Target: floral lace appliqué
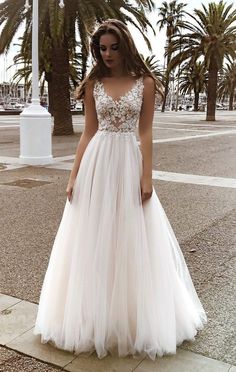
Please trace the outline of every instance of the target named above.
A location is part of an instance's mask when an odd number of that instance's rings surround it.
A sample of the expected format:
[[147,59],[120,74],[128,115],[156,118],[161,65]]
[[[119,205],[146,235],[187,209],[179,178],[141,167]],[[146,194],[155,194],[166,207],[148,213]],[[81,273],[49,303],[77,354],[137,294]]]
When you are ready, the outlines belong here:
[[105,92],[104,86],[102,82],[96,81],[94,87],[94,95],[97,114],[99,125],[98,129],[102,131],[115,132],[134,132],[136,127],[137,122],[139,117],[142,104],[143,96],[143,78],[141,77],[136,80],[133,86],[126,94],[122,95],[119,99],[115,100]]

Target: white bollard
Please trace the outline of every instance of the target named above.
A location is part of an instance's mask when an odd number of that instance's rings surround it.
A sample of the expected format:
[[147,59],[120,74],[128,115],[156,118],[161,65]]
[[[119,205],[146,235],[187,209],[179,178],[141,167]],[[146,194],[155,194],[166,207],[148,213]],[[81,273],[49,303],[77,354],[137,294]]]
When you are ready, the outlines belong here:
[[[51,116],[47,110],[40,105],[39,92],[39,71],[38,48],[38,0],[33,0],[32,3],[32,102],[29,107],[24,109],[20,116],[20,155],[19,160],[21,164],[36,165],[42,165],[52,163],[53,159],[52,154],[52,148],[51,144],[52,140],[51,127]],[[29,5],[26,1],[26,10],[29,10]]]
[[19,160],[21,164],[36,165],[40,165],[49,164],[53,162],[52,151],[51,139],[52,133],[52,120],[51,116],[46,109],[39,105],[31,105],[23,110],[20,116],[20,155]]

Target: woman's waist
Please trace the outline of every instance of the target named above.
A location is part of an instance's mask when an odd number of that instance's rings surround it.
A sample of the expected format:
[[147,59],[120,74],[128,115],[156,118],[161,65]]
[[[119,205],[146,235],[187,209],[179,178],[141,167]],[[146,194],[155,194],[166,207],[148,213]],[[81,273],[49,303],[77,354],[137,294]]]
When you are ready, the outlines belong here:
[[106,129],[102,128],[98,128],[97,132],[96,133],[96,137],[110,138],[119,139],[127,139],[136,144],[138,143],[137,140],[135,131],[129,131],[121,129],[117,130],[113,130],[110,128]]
[[98,130],[102,132],[106,132],[115,133],[119,134],[122,133],[134,134],[136,129],[136,124],[132,125],[125,123],[119,124],[105,123],[103,122],[99,124]]

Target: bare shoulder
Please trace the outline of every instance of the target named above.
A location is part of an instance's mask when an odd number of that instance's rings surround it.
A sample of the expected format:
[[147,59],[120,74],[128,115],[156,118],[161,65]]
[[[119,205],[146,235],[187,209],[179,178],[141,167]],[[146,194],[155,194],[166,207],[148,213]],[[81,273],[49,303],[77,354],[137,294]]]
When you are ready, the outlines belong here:
[[144,86],[145,89],[146,87],[149,91],[149,89],[154,89],[155,87],[155,83],[154,79],[150,76],[144,76],[143,80]]
[[85,90],[87,91],[91,91],[95,88],[94,87],[96,80],[94,79],[88,79],[85,84]]
[[143,81],[144,88],[143,90],[143,94],[144,102],[149,102],[149,103],[153,101],[155,96],[155,83],[154,79],[150,76],[144,76]]
[[86,97],[91,97],[93,96],[94,84],[95,86],[95,81],[94,79],[90,79],[86,81],[85,86],[85,97],[88,96]]

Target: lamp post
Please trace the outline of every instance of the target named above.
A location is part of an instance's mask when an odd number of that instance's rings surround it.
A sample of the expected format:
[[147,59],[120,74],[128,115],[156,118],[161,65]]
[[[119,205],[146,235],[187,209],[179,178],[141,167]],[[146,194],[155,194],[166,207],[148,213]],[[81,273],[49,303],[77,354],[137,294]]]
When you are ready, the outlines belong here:
[[[39,70],[38,47],[38,0],[32,0],[32,79],[32,100],[30,105],[24,109],[20,116],[20,163],[32,165],[42,165],[52,163],[53,159],[52,155],[51,122],[51,116],[47,110],[40,105],[39,90]],[[29,0],[26,0],[25,7],[26,11],[30,9]],[[60,0],[59,6],[64,8],[64,1]]]

